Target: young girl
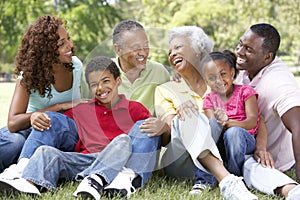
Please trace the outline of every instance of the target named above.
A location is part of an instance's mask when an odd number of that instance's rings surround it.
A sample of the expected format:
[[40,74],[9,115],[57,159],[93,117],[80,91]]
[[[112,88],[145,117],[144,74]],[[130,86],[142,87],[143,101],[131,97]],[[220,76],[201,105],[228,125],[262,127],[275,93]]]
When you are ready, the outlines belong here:
[[[63,21],[54,17],[46,15],[38,18],[36,22],[31,25],[22,38],[22,42],[16,57],[16,73],[18,77],[8,116],[8,126],[0,129],[0,171],[17,160],[25,140],[31,131],[31,127],[40,130],[44,130],[50,128],[50,119],[43,113],[46,111],[59,111],[66,110],[81,102],[80,87],[82,72],[82,63],[77,57],[73,56],[74,46],[66,30],[63,25]],[[75,102],[72,100],[79,100]]]
[[[209,55],[209,59],[205,61],[202,70],[203,76],[207,84],[211,88],[211,92],[206,95],[203,104],[203,109],[206,115],[210,119],[210,123],[214,122],[213,118],[218,122],[217,126],[221,126],[222,132],[220,139],[220,135],[214,135],[213,138],[217,140],[218,147],[223,148],[225,155],[222,155],[225,166],[229,172],[242,177],[242,169],[245,159],[245,155],[253,153],[255,149],[255,134],[257,133],[259,121],[259,111],[257,101],[258,96],[252,87],[245,85],[237,85],[233,83],[238,71],[236,67],[236,55],[230,51],[226,50],[222,52],[211,52]],[[200,179],[197,176],[199,168],[195,170],[196,179]],[[196,194],[197,188],[194,188]],[[218,150],[222,153],[222,149]],[[200,185],[198,189],[202,189]]]

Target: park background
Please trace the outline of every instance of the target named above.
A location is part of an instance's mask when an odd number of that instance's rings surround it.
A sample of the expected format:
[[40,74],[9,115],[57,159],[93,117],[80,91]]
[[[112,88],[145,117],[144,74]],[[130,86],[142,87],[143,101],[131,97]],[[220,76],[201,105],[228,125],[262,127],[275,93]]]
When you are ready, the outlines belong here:
[[[76,46],[76,55],[86,64],[92,56],[100,55],[115,56],[112,49],[111,36],[112,30],[116,23],[124,19],[133,19],[142,23],[146,29],[150,39],[151,59],[162,63],[170,70],[167,58],[168,51],[167,42],[167,32],[171,27],[186,25],[196,25],[202,27],[215,43],[214,50],[230,49],[234,51],[243,33],[254,23],[266,22],[275,26],[281,35],[281,44],[278,54],[297,76],[300,63],[300,0],[199,0],[195,1],[189,0],[106,0],[0,0],[0,116],[0,127],[6,125],[8,111],[14,88],[14,60],[23,34],[30,24],[40,16],[46,14],[54,15],[67,21],[67,29]],[[131,199],[155,199],[159,200],[174,199],[200,199],[199,197],[189,196],[188,192],[193,184],[193,180],[179,180],[162,178],[160,172],[156,172],[144,188],[134,195]],[[72,182],[61,183],[54,193],[47,192],[41,199],[71,199],[78,183]],[[222,199],[217,188],[209,192],[204,193],[201,199]],[[281,199],[278,197],[272,197],[256,192],[260,199]],[[33,199],[25,195],[11,196],[12,199]],[[9,197],[0,195],[0,199],[6,199]],[[294,172],[288,175],[294,176]]]

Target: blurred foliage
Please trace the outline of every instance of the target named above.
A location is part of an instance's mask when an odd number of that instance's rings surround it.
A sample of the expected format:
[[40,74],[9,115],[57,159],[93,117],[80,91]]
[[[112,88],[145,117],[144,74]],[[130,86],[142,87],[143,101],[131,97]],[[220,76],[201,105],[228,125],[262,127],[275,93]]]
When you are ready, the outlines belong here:
[[167,30],[175,26],[190,25],[201,26],[213,40],[215,44],[215,50],[222,49],[229,49],[234,50],[242,34],[254,23],[265,22],[273,24],[281,34],[282,39],[279,51],[279,55],[287,55],[293,58],[290,65],[300,65],[300,0],[247,0],[243,1],[233,0],[179,0],[175,1],[171,0],[57,0],[0,0],[0,63],[13,63],[15,55],[20,44],[21,37],[29,24],[35,21],[37,17],[46,14],[51,14],[60,17],[68,22],[67,25],[69,33],[77,48],[77,54],[80,59],[84,61],[93,56],[99,54],[114,56],[112,45],[110,39],[113,28],[117,22],[123,19],[133,19],[142,23],[146,29],[150,39],[151,53],[151,58],[164,64],[168,65],[167,55],[168,51],[167,38]]

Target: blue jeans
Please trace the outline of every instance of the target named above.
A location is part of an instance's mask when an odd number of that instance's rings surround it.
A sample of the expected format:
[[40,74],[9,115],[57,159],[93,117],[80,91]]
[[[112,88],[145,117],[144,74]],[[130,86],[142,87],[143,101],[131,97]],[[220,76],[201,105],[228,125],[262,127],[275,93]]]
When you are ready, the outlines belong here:
[[18,132],[16,133],[11,133],[8,129],[7,127],[4,127],[0,129],[0,172],[4,169],[8,167],[12,164],[17,162],[20,153],[27,137],[31,131],[31,128],[26,129]]
[[85,177],[92,174],[98,174],[102,176],[109,185],[123,167],[131,168],[142,177],[141,187],[145,184],[149,178],[156,164],[157,152],[160,146],[160,137],[148,137],[146,133],[141,133],[139,126],[144,121],[138,121],[130,131],[128,135],[122,134],[117,137],[104,148],[102,152],[89,154],[82,154],[74,152],[63,152],[55,148],[48,146],[43,146],[39,147],[30,159],[28,164],[24,169],[22,177],[48,189],[53,191],[57,186],[58,179],[72,179],[81,180]]
[[[210,124],[212,132],[212,136],[214,140],[218,143],[218,147],[224,145],[225,156],[224,165],[229,172],[234,174],[238,176],[242,176],[243,166],[245,159],[245,155],[252,154],[255,149],[255,145],[256,145],[254,136],[250,134],[247,130],[239,127],[231,127],[225,131],[222,138],[220,138],[222,131],[222,127],[214,120],[210,120]],[[201,170],[197,168],[195,168],[196,183],[208,184],[213,186],[216,182],[216,179],[211,177],[212,176]]]
[[20,155],[19,159],[24,158],[30,158],[34,153],[37,148],[43,145],[47,145],[50,146],[55,147],[63,151],[74,151],[76,143],[78,142],[78,138],[77,129],[76,125],[73,119],[70,118],[63,114],[56,112],[52,112],[46,111],[45,113],[50,117],[51,121],[51,125],[50,129],[42,131],[37,130],[33,129],[28,137],[25,142]]

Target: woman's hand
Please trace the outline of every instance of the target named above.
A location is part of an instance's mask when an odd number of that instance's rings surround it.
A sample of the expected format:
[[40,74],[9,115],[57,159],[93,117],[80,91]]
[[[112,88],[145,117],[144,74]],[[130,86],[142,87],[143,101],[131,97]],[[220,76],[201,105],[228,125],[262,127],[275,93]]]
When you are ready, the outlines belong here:
[[65,111],[66,110],[70,109],[77,106],[78,104],[87,103],[88,101],[88,99],[81,99],[72,101],[69,102],[59,103],[60,109],[61,110]]
[[31,114],[30,121],[32,127],[37,130],[42,131],[47,130],[51,127],[50,118],[48,115],[42,112],[35,112]]
[[194,104],[191,100],[189,100],[183,103],[179,106],[177,107],[176,112],[177,116],[179,119],[184,121],[185,120],[185,116],[191,117],[192,114],[196,114],[200,111],[199,110],[198,106]]

